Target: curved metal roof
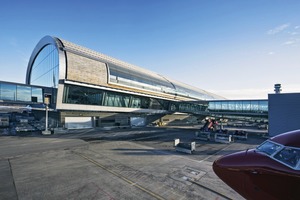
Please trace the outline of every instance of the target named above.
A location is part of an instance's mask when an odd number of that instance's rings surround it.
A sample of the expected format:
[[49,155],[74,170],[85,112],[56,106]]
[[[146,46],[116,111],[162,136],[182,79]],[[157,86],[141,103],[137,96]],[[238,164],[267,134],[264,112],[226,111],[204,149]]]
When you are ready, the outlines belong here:
[[61,72],[66,70],[66,64],[65,51],[74,53],[106,63],[110,66],[116,70],[124,73],[125,72],[130,75],[135,75],[142,78],[145,81],[150,80],[160,84],[163,87],[167,87],[174,90],[174,95],[184,96],[196,100],[202,100],[225,99],[222,97],[217,95],[195,87],[171,79],[146,69],[125,62],[106,55],[92,50],[75,44],[65,40],[50,36],[44,36],[36,46],[31,56],[29,61],[27,70],[26,83],[29,84],[30,78],[31,68],[33,64],[35,59],[40,51],[46,46],[50,44],[55,45],[59,51],[60,67],[60,79],[64,79],[64,78]]

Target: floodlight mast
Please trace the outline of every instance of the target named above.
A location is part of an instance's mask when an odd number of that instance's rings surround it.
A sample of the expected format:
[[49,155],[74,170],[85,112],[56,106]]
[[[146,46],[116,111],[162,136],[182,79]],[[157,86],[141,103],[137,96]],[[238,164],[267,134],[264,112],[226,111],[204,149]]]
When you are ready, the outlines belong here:
[[46,114],[45,125],[45,131],[42,132],[43,135],[50,135],[51,133],[52,132],[48,131],[48,106],[50,102],[50,97],[46,95],[44,97],[44,102],[46,106],[45,107]]

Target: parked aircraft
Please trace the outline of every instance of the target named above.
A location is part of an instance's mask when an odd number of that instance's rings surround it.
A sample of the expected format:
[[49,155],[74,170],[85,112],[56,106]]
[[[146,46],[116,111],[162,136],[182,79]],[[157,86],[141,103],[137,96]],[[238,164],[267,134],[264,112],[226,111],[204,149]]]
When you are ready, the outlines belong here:
[[300,130],[293,131],[278,135],[267,140],[257,147],[257,148],[231,154],[224,156],[216,160],[213,164],[213,170],[220,178],[222,180],[246,199],[256,199],[254,200],[263,199],[300,199]]

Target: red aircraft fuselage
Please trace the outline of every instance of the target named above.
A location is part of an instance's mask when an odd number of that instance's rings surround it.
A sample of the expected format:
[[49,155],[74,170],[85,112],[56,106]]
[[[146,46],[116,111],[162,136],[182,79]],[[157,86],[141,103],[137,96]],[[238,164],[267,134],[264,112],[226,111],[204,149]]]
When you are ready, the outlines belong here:
[[224,156],[216,160],[213,164],[213,170],[220,178],[222,180],[246,199],[253,199],[257,200],[262,199],[300,199],[300,130],[289,132],[271,138],[263,143],[255,149],[247,150]]

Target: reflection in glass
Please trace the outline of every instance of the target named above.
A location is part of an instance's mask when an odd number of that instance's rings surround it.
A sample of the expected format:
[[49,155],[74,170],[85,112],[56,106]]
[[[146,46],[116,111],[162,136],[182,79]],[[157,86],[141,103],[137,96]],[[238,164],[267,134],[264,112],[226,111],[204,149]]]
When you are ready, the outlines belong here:
[[251,105],[250,107],[251,103],[250,101],[243,101],[243,105],[242,110],[245,111],[250,111]]
[[215,109],[218,111],[220,111],[222,107],[222,106],[221,102],[215,102]]
[[3,83],[1,85],[1,90],[0,92],[2,101],[3,100],[10,100],[15,101],[16,99],[16,85],[11,84],[7,84]]
[[63,99],[63,103],[79,104],[88,105],[92,105],[109,106],[116,107],[139,108],[146,109],[167,110],[169,109],[174,112],[178,111],[181,112],[194,112],[192,113],[202,112],[206,110],[208,106],[207,104],[197,104],[182,102],[173,102],[172,106],[170,106],[170,101],[152,98],[148,97],[144,97],[127,94],[109,91],[105,91],[100,89],[90,88],[79,86],[69,85],[65,85]]
[[178,83],[172,82],[172,83],[162,76],[158,75],[157,77],[153,75],[148,73],[149,74],[142,73],[134,69],[126,68],[112,64],[109,64],[108,67],[109,67],[110,77],[109,81],[112,83],[117,83],[119,84],[146,90],[161,92],[176,95],[194,98],[199,99],[216,99],[204,91],[199,89],[190,87],[190,86]]
[[4,83],[0,83],[0,99],[2,100],[17,101],[36,102],[42,103],[43,101],[43,92],[42,88],[33,87],[29,86],[14,84]]
[[93,105],[101,105],[102,98],[103,92],[100,90],[95,89],[91,88],[87,88],[78,86],[70,86],[66,85],[64,91],[64,97],[63,102],[66,103],[76,104]]
[[298,149],[287,147],[284,148],[284,149],[277,153],[274,157],[276,159],[292,167],[296,167],[299,161],[300,157],[300,150]]
[[31,101],[31,87],[27,86],[25,86],[17,85],[17,100],[20,101]]
[[259,101],[251,101],[251,109],[250,107],[251,111],[255,112],[259,111],[259,107],[258,104],[259,106]]
[[100,89],[90,88],[79,86],[69,85],[65,85],[63,97],[63,103],[77,104],[90,105],[95,105],[106,106],[119,107],[138,108],[151,109],[168,110],[169,106],[168,101],[156,99],[148,97],[141,97],[133,95],[109,91],[105,91]]
[[32,102],[35,102],[34,99],[36,99],[36,103],[37,102],[42,103],[43,101],[43,93],[41,88],[38,88],[32,87],[32,96],[31,98]]
[[281,145],[274,143],[270,141],[267,141],[265,142],[261,145],[258,147],[257,148],[258,151],[261,152],[265,153],[269,155],[271,155],[275,152],[281,148]]
[[210,101],[209,103],[209,107],[208,107],[210,111],[215,111],[220,112],[218,111],[240,112],[244,112],[249,113],[247,112],[258,113],[267,113],[268,111],[268,100],[224,100],[222,101]]
[[266,112],[268,111],[268,101],[260,101],[259,104],[259,110]]
[[215,102],[209,102],[208,109],[211,110],[215,110]]
[[236,106],[235,102],[229,101],[228,104],[228,110],[231,111],[236,111]]
[[137,97],[132,97],[132,102],[131,107],[134,108],[140,108],[141,104],[141,99]]
[[31,71],[30,80],[30,84],[57,88],[58,84],[59,61],[58,55],[58,51],[54,45],[47,45],[47,46],[43,48],[36,58],[33,64]]
[[222,101],[222,110],[228,110],[228,102],[224,101],[223,103]]

